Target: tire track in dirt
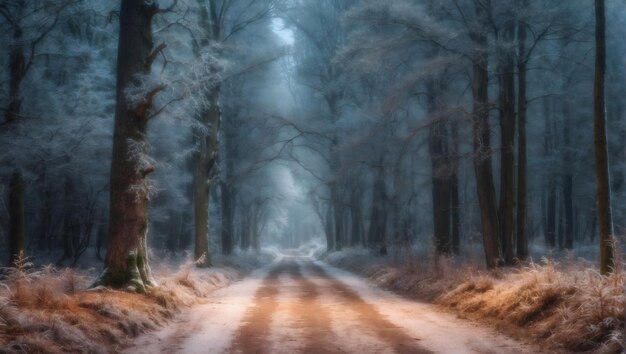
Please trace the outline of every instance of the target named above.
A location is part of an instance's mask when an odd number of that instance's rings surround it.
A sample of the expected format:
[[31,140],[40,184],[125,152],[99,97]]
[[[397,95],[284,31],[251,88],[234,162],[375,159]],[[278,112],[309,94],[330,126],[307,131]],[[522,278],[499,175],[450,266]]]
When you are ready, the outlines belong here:
[[378,338],[386,343],[398,354],[422,354],[433,353],[425,349],[416,343],[419,339],[410,336],[403,330],[389,321],[372,305],[366,302],[359,296],[357,292],[346,285],[337,279],[331,276],[321,267],[311,262],[306,262],[307,271],[328,283],[332,294],[340,297],[344,305],[353,311],[358,314],[358,318],[365,329],[375,334]]
[[287,270],[290,266],[283,261],[269,272],[267,276],[263,281],[261,286],[256,292],[254,296],[253,305],[246,313],[242,321],[242,325],[238,328],[228,352],[233,354],[254,353],[268,353],[271,347],[270,334],[271,329],[270,326],[272,316],[276,311],[279,305],[277,298],[280,283],[278,277]]
[[320,303],[319,298],[320,292],[317,285],[306,278],[301,271],[301,266],[294,258],[290,258],[290,265],[288,272],[297,285],[299,295],[298,299],[290,304],[289,309],[292,316],[296,319],[295,323],[304,332],[301,338],[304,343],[301,353],[309,354],[336,353],[345,353],[337,347],[338,339],[333,333],[330,325],[331,319],[328,313]]

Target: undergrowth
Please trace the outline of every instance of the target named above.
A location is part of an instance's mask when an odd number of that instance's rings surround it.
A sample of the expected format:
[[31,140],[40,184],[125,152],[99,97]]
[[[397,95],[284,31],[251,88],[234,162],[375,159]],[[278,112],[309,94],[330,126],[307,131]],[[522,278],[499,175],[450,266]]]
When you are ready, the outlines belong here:
[[446,258],[435,260],[408,254],[392,259],[380,258],[372,265],[372,256],[363,249],[327,255],[326,262],[363,275],[379,286],[413,298],[430,301],[456,312],[459,316],[489,323],[510,334],[527,338],[544,341],[553,347],[577,352],[622,353],[624,340],[624,289],[626,274],[621,268],[608,276],[600,275],[592,265],[580,261],[566,260],[561,264],[545,258],[541,263],[528,263],[523,266],[486,271],[479,266],[477,260],[461,262]]
[[224,287],[241,276],[241,268],[226,267],[198,270],[190,260],[182,264],[177,271],[173,271],[167,266],[161,266],[161,270],[156,272],[160,282],[158,287],[150,290],[147,294],[138,294],[102,288],[88,289],[93,276],[76,270],[60,269],[50,266],[36,268],[22,256],[13,267],[3,269],[0,281],[0,353],[115,353],[127,345],[130,339],[144,332],[165,324],[175,314],[183,308],[194,304],[218,288]]

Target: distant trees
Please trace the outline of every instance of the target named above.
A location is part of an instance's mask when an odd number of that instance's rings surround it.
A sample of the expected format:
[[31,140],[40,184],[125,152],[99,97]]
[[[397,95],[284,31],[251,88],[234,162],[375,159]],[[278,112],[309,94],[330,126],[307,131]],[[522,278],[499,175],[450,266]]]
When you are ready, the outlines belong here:
[[[413,97],[427,97],[420,104],[427,116],[428,140],[432,179],[432,227],[434,244],[439,253],[448,253],[456,237],[453,230],[463,223],[472,225],[476,220],[472,211],[460,218],[452,196],[466,200],[476,198],[487,267],[510,264],[528,257],[528,227],[536,228],[536,219],[547,220],[545,229],[552,246],[571,249],[576,232],[585,232],[580,224],[586,217],[577,216],[574,198],[577,187],[572,170],[573,153],[569,104],[573,103],[562,100],[564,121],[561,127],[552,119],[546,130],[546,142],[558,141],[565,164],[555,160],[542,174],[557,168],[563,172],[550,179],[555,182],[545,190],[549,196],[543,214],[537,207],[528,211],[528,201],[545,198],[528,189],[529,184],[544,184],[537,176],[528,177],[527,117],[530,108],[535,116],[542,114],[533,106],[529,106],[528,90],[529,82],[534,90],[532,101],[543,100],[553,113],[553,95],[575,90],[567,78],[557,80],[564,86],[543,88],[537,75],[528,73],[529,61],[537,60],[533,70],[540,72],[549,64],[570,70],[565,60],[558,61],[566,55],[550,45],[546,38],[567,40],[584,36],[577,26],[585,20],[570,14],[579,13],[580,2],[562,4],[523,0],[496,2],[479,0],[453,2],[395,2],[391,4],[380,4],[373,1],[362,1],[350,10],[347,18],[352,30],[351,38],[340,59],[349,59],[354,67],[371,75],[367,68],[377,62],[379,71],[395,64],[393,71],[387,71],[388,75],[404,75],[404,82],[386,92],[379,85],[378,95],[388,95],[386,100],[378,99],[382,107],[408,111],[415,103]],[[475,194],[452,187],[441,187],[455,179],[454,165],[444,161],[459,161],[454,156],[471,156],[473,164]],[[447,87],[441,86],[441,73],[450,72]],[[468,112],[460,121],[451,118],[458,110]],[[472,131],[470,155],[466,134],[457,132]],[[460,89],[467,77],[472,91]],[[466,100],[468,91],[472,93],[470,110]],[[492,125],[497,112],[498,132]],[[469,180],[465,177],[455,183],[467,184]],[[537,123],[533,119],[530,128],[535,132]],[[578,76],[575,83],[584,81]],[[432,55],[433,48],[437,49],[437,54]],[[576,48],[578,54],[585,49]],[[402,60],[411,56],[412,61]]]
[[[8,49],[7,56],[0,58],[4,70],[0,74],[3,85],[0,89],[0,106],[4,119],[0,124],[0,143],[3,147],[0,159],[2,173],[14,175],[7,180],[16,181],[16,174],[20,175],[20,188],[8,188],[13,197],[21,200],[22,207],[14,210],[7,206],[9,213],[29,213],[28,205],[42,205],[37,218],[29,218],[12,216],[8,220],[23,220],[23,225],[9,225],[9,229],[22,231],[17,233],[8,232],[22,239],[9,243],[19,244],[22,252],[27,245],[27,234],[39,233],[38,247],[43,247],[51,242],[53,231],[58,224],[52,214],[50,202],[53,197],[52,193],[45,191],[49,187],[47,178],[55,168],[69,163],[68,152],[76,147],[76,139],[82,139],[75,130],[84,121],[79,119],[66,125],[66,129],[57,134],[51,134],[57,127],[59,111],[65,111],[68,106],[55,100],[49,95],[39,95],[49,90],[62,91],[61,87],[69,81],[62,82],[59,78],[64,72],[63,68],[50,69],[56,62],[57,57],[65,56],[70,57],[73,52],[53,52],[50,45],[66,32],[68,22],[72,16],[83,17],[84,4],[69,0],[61,0],[41,3],[25,1],[5,1],[0,6],[0,40]],[[61,149],[57,143],[57,139],[68,138]],[[48,105],[45,111],[38,110],[43,105]],[[83,69],[79,66],[74,70],[78,73]],[[74,110],[81,104],[73,104]],[[102,102],[107,102],[106,97],[102,97]],[[40,199],[37,194],[43,190]],[[18,198],[16,192],[23,193]],[[74,56],[71,61],[78,62]],[[9,252],[15,255],[17,250]]]
[[[220,148],[219,135],[222,116],[220,105],[221,90],[222,82],[212,86],[204,93],[207,104],[204,110],[198,113],[198,120],[193,133],[195,146],[193,169],[194,230],[195,238],[194,257],[198,259],[203,256],[204,261],[200,266],[211,266],[210,254],[208,246],[209,228],[208,223],[210,186],[212,182],[211,174],[217,175],[217,156]],[[259,21],[267,18],[277,1],[273,0],[252,1],[208,0],[197,0],[200,15],[198,25],[201,33],[198,42],[200,48],[218,50],[222,56],[226,56],[222,47],[227,42],[244,30]],[[222,226],[223,237],[225,237],[226,253],[230,253],[229,239],[232,219],[232,212],[230,208],[226,210],[226,224]],[[228,189],[223,189],[224,195],[230,199],[223,202],[225,207],[229,207],[234,203]]]
[[323,190],[326,210],[322,221],[325,225],[328,250],[341,250],[347,242],[347,229],[350,213],[346,212],[347,202],[343,192],[347,187],[341,159],[340,147],[345,134],[338,129],[349,92],[349,86],[345,80],[347,69],[334,60],[345,43],[346,34],[341,22],[342,18],[355,1],[335,1],[325,0],[314,3],[300,3],[285,14],[286,23],[296,32],[298,54],[295,58],[300,80],[306,83],[307,90],[301,93],[310,97],[314,97],[316,106],[311,108],[316,114],[315,133],[306,138],[315,141],[308,144],[308,149],[316,151],[323,157],[326,173],[317,176],[323,176],[325,188]]
[[[612,270],[612,239],[623,228],[624,200],[625,185],[624,150],[609,142],[626,138],[626,127],[623,123],[626,75],[619,68],[624,9],[597,0],[595,79],[591,73],[592,21],[588,1],[503,0],[415,1],[402,0],[288,1],[283,9],[279,0],[177,0],[165,12],[153,1],[123,0],[120,13],[109,3],[92,0],[7,1],[0,4],[0,43],[8,49],[0,59],[0,154],[0,173],[4,180],[0,247],[9,249],[10,262],[22,251],[64,251],[54,258],[60,263],[73,264],[95,244],[98,255],[109,237],[102,284],[131,287],[140,291],[151,284],[147,256],[147,229],[152,229],[153,247],[179,253],[193,244],[193,256],[200,266],[210,266],[214,244],[225,254],[259,247],[268,234],[293,247],[305,237],[324,236],[329,251],[362,244],[378,255],[415,245],[441,255],[457,254],[482,245],[486,266],[512,265],[529,257],[534,243],[568,251],[586,241],[601,242],[601,272]],[[277,34],[283,25],[292,31],[296,43],[286,57]],[[114,39],[117,35],[117,15],[120,21],[116,90]],[[110,127],[112,111],[116,115],[113,140]],[[110,191],[110,214],[104,196]],[[595,145],[595,154],[581,147]],[[594,114],[594,136],[589,118]],[[106,160],[114,157],[110,172]]]

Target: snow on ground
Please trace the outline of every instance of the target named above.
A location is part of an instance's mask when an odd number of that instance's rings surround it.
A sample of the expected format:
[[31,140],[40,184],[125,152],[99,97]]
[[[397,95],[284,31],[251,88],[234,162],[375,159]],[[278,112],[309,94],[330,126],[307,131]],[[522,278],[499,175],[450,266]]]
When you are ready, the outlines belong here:
[[321,267],[333,277],[339,279],[357,292],[367,302],[374,304],[380,312],[395,324],[412,333],[419,334],[420,342],[423,346],[436,353],[453,353],[457,354],[472,353],[542,353],[538,348],[533,348],[471,322],[459,319],[452,315],[438,310],[431,304],[413,301],[405,299],[388,291],[373,287],[361,278],[353,274],[328,265],[316,260],[317,265]]
[[215,292],[202,304],[181,315],[175,323],[159,331],[140,337],[126,353],[361,353],[541,353],[540,349],[516,341],[438,310],[432,305],[411,301],[372,286],[357,276],[330,266],[306,256],[298,256],[296,252],[290,252],[270,265],[256,271],[241,282]]
[[137,339],[132,347],[128,348],[125,352],[141,354],[170,353],[178,352],[191,354],[198,353],[219,353],[224,351],[228,346],[245,313],[247,305],[251,303],[253,296],[260,285],[262,279],[266,277],[273,263],[253,272],[243,280],[228,287],[216,291],[207,298],[205,303],[195,306],[177,319],[173,324],[155,332],[144,334]]

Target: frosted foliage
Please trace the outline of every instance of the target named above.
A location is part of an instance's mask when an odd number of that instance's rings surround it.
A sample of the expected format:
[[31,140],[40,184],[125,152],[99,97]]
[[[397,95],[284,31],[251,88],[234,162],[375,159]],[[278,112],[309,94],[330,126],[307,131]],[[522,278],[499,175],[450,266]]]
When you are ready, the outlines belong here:
[[126,90],[126,97],[128,108],[133,109],[144,103],[150,93],[157,90],[159,91],[147,113],[149,118],[161,114],[169,119],[176,119],[190,124],[189,117],[206,108],[208,104],[206,92],[221,82],[223,72],[226,66],[226,61],[219,57],[220,50],[218,45],[204,47],[199,56],[182,65],[171,64],[167,62],[160,63],[162,66],[159,71],[158,64],[149,74],[138,76]]

